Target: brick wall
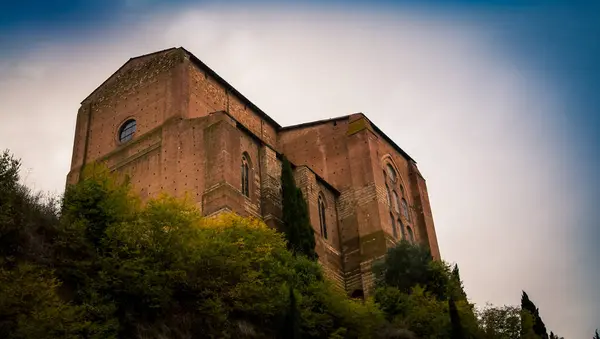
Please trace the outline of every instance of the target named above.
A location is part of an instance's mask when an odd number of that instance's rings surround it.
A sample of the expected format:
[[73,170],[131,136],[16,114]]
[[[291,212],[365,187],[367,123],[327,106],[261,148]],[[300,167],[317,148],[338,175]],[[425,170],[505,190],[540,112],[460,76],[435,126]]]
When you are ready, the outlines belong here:
[[[340,245],[339,229],[337,211],[337,207],[335,203],[338,193],[327,187],[323,181],[309,168],[305,166],[300,166],[295,169],[295,177],[296,183],[303,193],[304,199],[306,200],[311,224],[315,233],[316,247],[316,251],[319,257],[319,261],[326,267],[325,273],[341,288],[345,288],[343,261]],[[325,210],[325,226],[327,229],[327,237],[326,239],[321,231],[321,221],[319,215],[319,197],[324,200]]]
[[237,121],[250,131],[266,144],[273,145],[276,143],[276,127],[262,118],[240,98],[233,94],[218,82],[215,78],[210,76],[207,71],[201,69],[187,59],[186,66],[189,78],[189,92],[190,90],[188,118],[193,118],[205,116],[211,112],[220,111],[226,111]]
[[[393,164],[411,209],[411,220],[418,241],[431,247],[435,257],[440,258],[425,182],[415,165],[400,154],[374,130],[363,114],[356,114],[326,122],[282,130],[253,105],[183,50],[175,49],[131,60],[86,99],[78,111],[69,183],[76,182],[83,164],[98,161],[104,162],[112,169],[131,176],[134,187],[145,201],[161,192],[191,198],[206,217],[230,210],[242,215],[261,217],[270,227],[281,227],[281,154],[285,154],[296,167],[295,178],[307,201],[311,223],[316,233],[316,249],[325,274],[350,294],[368,294],[373,282],[371,266],[394,242],[383,172],[386,163]],[[129,117],[137,120],[137,129],[133,140],[121,145],[117,139],[118,129]],[[241,162],[244,154],[250,162],[250,195],[246,198],[241,191]],[[321,233],[318,202],[320,196],[326,203],[327,240]]]
[[283,152],[295,163],[309,167],[341,191],[336,203],[340,230],[340,247],[343,254],[343,264],[345,271],[346,288],[349,293],[361,289],[368,293],[365,289],[371,287],[370,263],[375,258],[381,257],[394,242],[390,213],[391,207],[387,197],[383,172],[387,163],[392,164],[397,174],[397,187],[393,187],[401,198],[400,185],[404,191],[404,196],[409,208],[409,217],[405,218],[400,213],[394,212],[394,220],[403,222],[404,228],[404,235],[398,227],[398,238],[403,237],[407,238],[407,227],[412,227],[416,240],[431,247],[434,257],[440,258],[435,237],[430,235],[435,232],[428,202],[426,197],[424,182],[411,160],[402,155],[380,135],[372,127],[369,121],[361,114],[353,114],[344,119],[336,119],[318,124],[286,129],[280,133],[278,143]]

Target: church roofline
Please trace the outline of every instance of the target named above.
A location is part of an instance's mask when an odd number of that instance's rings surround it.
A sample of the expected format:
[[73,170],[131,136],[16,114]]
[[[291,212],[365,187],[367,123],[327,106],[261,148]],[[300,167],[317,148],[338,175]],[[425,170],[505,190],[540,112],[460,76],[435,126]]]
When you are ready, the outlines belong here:
[[170,48],[138,56],[131,58],[112,74],[80,103],[82,104],[95,94],[98,90],[104,86],[107,82],[130,62],[137,59],[172,51],[179,49],[185,53],[193,64],[205,71],[231,93],[238,97],[241,101],[257,113],[268,122],[274,125],[277,130],[279,130],[283,127],[247,98],[220,76],[212,69],[204,63],[191,52],[182,47],[173,47]]
[[387,141],[394,149],[409,160],[416,164],[416,161],[407,153],[399,146],[388,136],[376,125],[367,117],[363,114],[365,117],[369,122],[375,131],[376,132],[383,137],[383,139]]
[[173,47],[162,50],[137,56],[138,57],[132,57],[108,77],[98,86],[84,99],[79,103],[82,104],[88,100],[91,97],[109,81],[114,76],[125,67],[128,63],[132,61],[140,58],[158,54],[170,51],[176,50],[178,48]]
[[327,123],[332,122],[343,120],[347,120],[350,116],[351,115],[343,115],[345,116],[340,116],[332,118],[313,121],[298,124],[286,126],[281,128],[281,131],[285,131],[289,130],[305,128]]
[[[185,53],[195,65],[205,71],[227,89],[227,91],[232,93],[239,98],[248,106],[259,114],[263,118],[274,126],[277,132],[284,132],[289,130],[309,127],[331,122],[348,119],[351,115],[346,115],[329,119],[320,120],[294,125],[283,127],[248,99],[192,53],[182,47],[174,47],[150,53],[131,58],[112,74],[80,103],[82,104],[91,97],[115,75],[124,67],[133,60],[179,49]],[[416,164],[416,161],[403,150],[364,114],[359,112],[370,124],[375,132],[382,136],[390,145],[402,155]]]
[[[279,130],[283,132],[296,129],[300,129],[315,126],[322,124],[344,120],[348,120],[352,114],[332,118],[308,122],[284,127]],[[375,132],[381,136],[385,140],[397,151],[403,156],[409,160],[416,164],[416,161],[401,148],[362,112],[356,113],[357,114],[361,114],[369,123]]]
[[190,59],[194,64],[203,69],[211,76],[214,78],[230,92],[240,98],[243,102],[257,113],[263,118],[267,121],[274,125],[277,130],[279,130],[283,127],[280,125],[273,119],[252,102],[242,94],[213,70],[204,63],[192,53],[182,47],[178,47],[183,51],[190,57]]
[[[227,111],[217,111],[210,114],[219,113],[224,114],[234,121],[237,127],[246,133],[257,142],[264,145],[274,151],[277,159],[282,160],[285,155],[279,151],[273,146],[260,139],[257,135],[245,126]],[[293,169],[302,167],[306,167],[310,172],[314,174],[318,181],[322,182],[321,183],[335,194],[339,196],[340,195],[340,191],[330,183],[313,170],[310,166],[306,165],[295,165],[292,161],[288,159]]]

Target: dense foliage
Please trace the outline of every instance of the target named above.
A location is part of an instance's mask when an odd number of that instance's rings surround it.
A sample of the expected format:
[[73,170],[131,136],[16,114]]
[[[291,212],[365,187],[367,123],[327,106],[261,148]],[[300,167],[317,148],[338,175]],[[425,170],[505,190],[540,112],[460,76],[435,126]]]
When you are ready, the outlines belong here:
[[389,249],[385,259],[375,266],[376,281],[375,300],[385,313],[389,321],[410,331],[420,338],[474,338],[479,336],[479,329],[472,305],[468,303],[459,276],[457,266],[453,271],[446,263],[433,260],[427,249],[402,240],[396,247]]
[[[100,166],[86,169],[84,180],[66,190],[60,211],[47,207],[37,198],[21,188],[17,181],[18,162],[6,154],[2,159],[3,198],[0,241],[16,245],[4,248],[0,272],[0,336],[4,338],[212,338],[245,337],[270,338],[284,335],[290,312],[297,332],[296,337],[311,338],[335,337],[372,338],[384,322],[382,314],[372,302],[363,303],[349,299],[324,278],[318,263],[298,253],[288,251],[285,236],[258,220],[226,214],[213,218],[203,218],[192,204],[166,196],[153,200],[142,206],[131,192],[129,183],[110,174]],[[37,211],[34,221],[20,217]]]
[[317,255],[315,249],[314,230],[310,223],[310,219],[307,204],[301,191],[296,185],[291,165],[284,155],[282,162],[281,180],[282,194],[282,208],[283,230],[286,237],[289,249],[296,253],[302,254],[312,259],[316,259]]
[[495,307],[491,305],[485,305],[487,306],[479,311],[479,317],[480,325],[482,329],[484,338],[493,339],[516,339],[520,338],[521,324],[520,308],[513,306],[509,306]]
[[[548,339],[548,335],[546,327],[539,314],[539,310],[535,305],[529,298],[529,297],[525,291],[523,291],[521,301],[521,308],[523,312],[527,312],[531,315],[533,319],[532,330],[535,335],[543,339]],[[525,331],[526,326],[522,325],[522,327]]]
[[314,241],[304,241],[309,226],[306,205],[294,183],[289,163],[284,160],[283,179],[287,229],[282,233],[268,227],[259,220],[226,214],[210,218],[203,218],[193,204],[163,195],[143,205],[132,192],[129,182],[112,174],[101,165],[87,168],[79,184],[68,187],[61,201],[33,193],[19,183],[19,161],[6,151],[0,158],[0,338],[7,338],[379,338],[476,338],[487,339],[542,338],[537,334],[539,313],[533,313],[526,307],[487,308],[477,313],[464,291],[458,267],[434,260],[425,248],[404,241],[388,251],[388,255],[374,267],[376,282],[372,296],[363,301],[352,300],[325,278],[314,253]]

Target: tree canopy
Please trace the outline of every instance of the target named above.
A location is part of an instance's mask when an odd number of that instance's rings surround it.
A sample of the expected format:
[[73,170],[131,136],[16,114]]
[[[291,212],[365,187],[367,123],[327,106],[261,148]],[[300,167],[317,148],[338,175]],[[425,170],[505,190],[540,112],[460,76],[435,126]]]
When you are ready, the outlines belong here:
[[[539,309],[535,305],[529,298],[528,294],[523,290],[521,300],[521,308],[523,312],[527,312],[531,317],[532,327],[531,329],[535,335],[543,339],[548,339],[548,335],[546,327],[539,313]],[[526,326],[522,325],[523,329],[527,328]]]
[[522,306],[488,307],[477,312],[469,300],[461,280],[458,266],[433,260],[426,248],[401,240],[374,268],[375,286],[365,300],[353,300],[338,286],[326,279],[314,253],[314,238],[302,194],[293,181],[290,164],[285,161],[282,176],[285,226],[283,232],[267,227],[261,220],[228,214],[205,218],[190,201],[163,195],[142,204],[128,180],[99,165],[87,166],[79,183],[68,187],[61,200],[33,192],[19,183],[20,161],[5,151],[0,157],[0,331],[1,338],[176,338],[406,338],[459,338],[490,339],[541,338],[546,329],[533,302],[523,293]]

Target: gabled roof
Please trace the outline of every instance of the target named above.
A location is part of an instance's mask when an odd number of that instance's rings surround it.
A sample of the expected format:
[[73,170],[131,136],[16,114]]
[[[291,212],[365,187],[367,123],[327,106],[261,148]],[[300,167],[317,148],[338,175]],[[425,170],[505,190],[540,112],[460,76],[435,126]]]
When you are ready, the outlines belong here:
[[245,104],[257,113],[263,118],[267,121],[274,125],[277,130],[282,128],[279,124],[264,112],[226,81],[222,78],[213,70],[205,64],[193,54],[182,47],[178,48],[184,51],[193,63],[197,66],[205,71],[227,89],[228,92],[232,93],[236,96]]
[[147,57],[164,53],[176,50],[177,48],[174,47],[166,49],[146,54],[131,58],[120,67],[114,72],[104,81],[89,94],[86,98],[81,101],[81,105],[82,104],[95,94],[97,92],[110,80],[131,62],[131,61]]
[[285,131],[289,130],[300,129],[315,126],[328,123],[337,121],[346,120],[351,116],[349,115],[344,115],[342,116],[334,117],[334,118],[318,120],[309,122],[301,123],[299,124],[286,126],[281,128],[280,131]]
[[167,49],[131,58],[116,71],[82,101],[82,103],[92,96],[110,80],[132,61],[177,50],[182,51],[189,58],[192,63],[212,77],[228,91],[236,96],[246,105],[267,121],[275,126],[276,130],[283,128],[274,120],[259,108],[220,76],[213,70],[194,55],[183,47],[173,47]]
[[[182,51],[190,60],[196,66],[203,70],[225,88],[229,92],[236,96],[246,105],[275,127],[278,132],[309,127],[336,121],[349,119],[350,115],[346,115],[329,119],[315,121],[294,125],[283,127],[248,99],[192,53],[182,47],[174,47],[131,58],[109,77],[82,101],[82,103],[92,96],[127,65],[132,61],[139,59],[173,51],[178,50]],[[402,155],[415,163],[417,163],[389,137],[369,119],[362,113],[357,114],[362,114],[372,127],[374,131],[380,135],[385,140],[397,151]]]
[[[356,114],[360,114],[367,120],[374,131],[378,134],[385,140],[398,152],[403,156],[416,164],[416,161],[401,148],[362,112],[354,113]],[[349,119],[351,115],[345,115],[328,119],[320,120],[298,124],[297,125],[285,126],[279,130],[283,132],[291,130],[306,128],[337,121]]]

